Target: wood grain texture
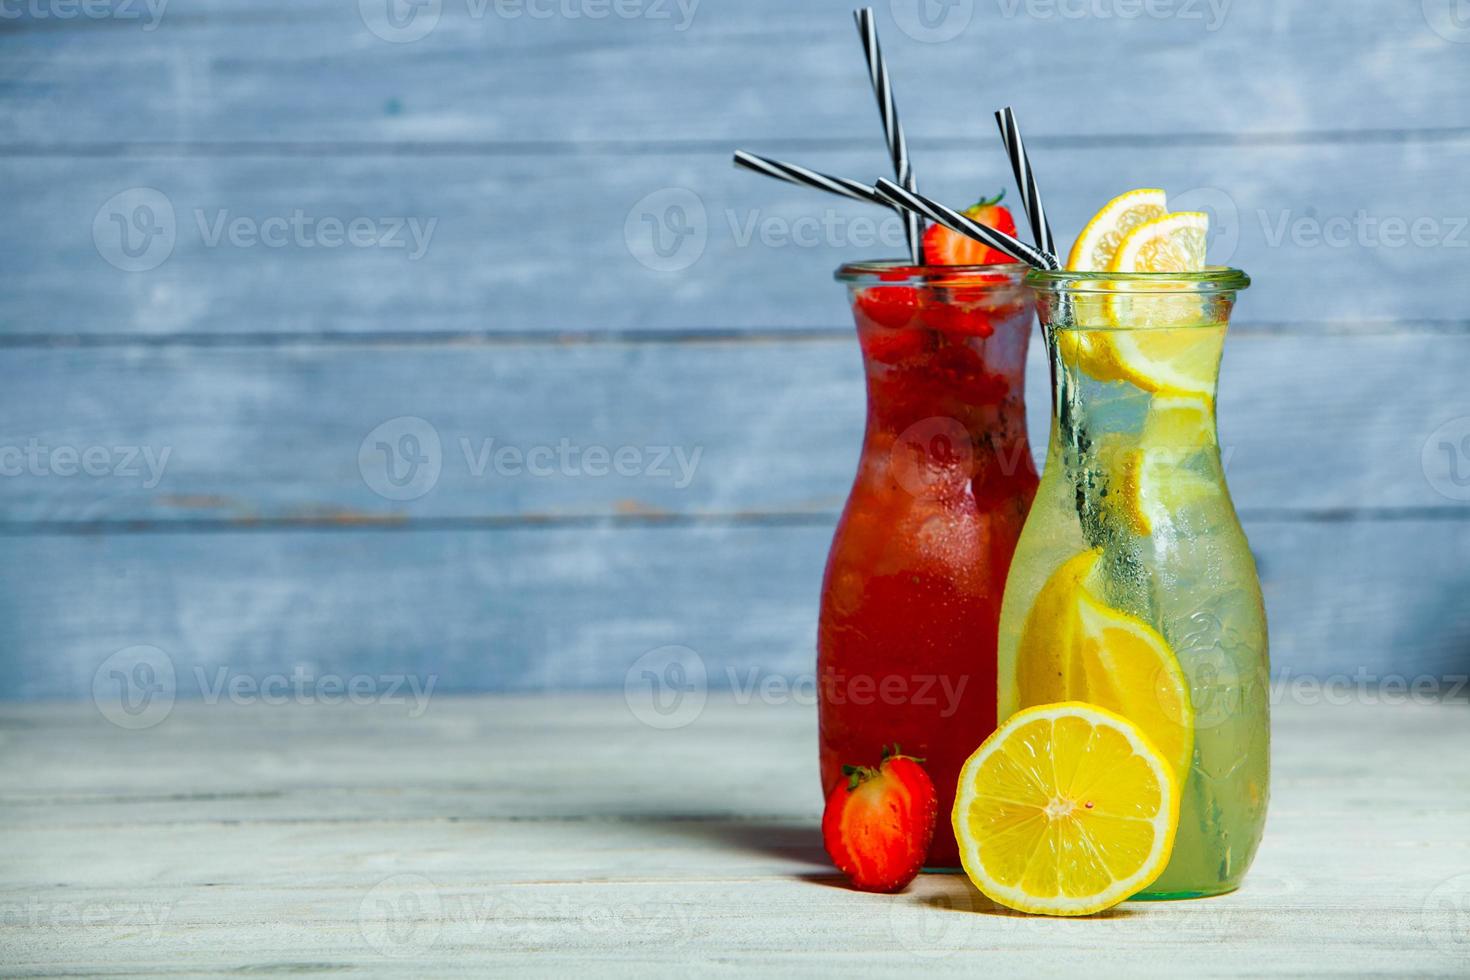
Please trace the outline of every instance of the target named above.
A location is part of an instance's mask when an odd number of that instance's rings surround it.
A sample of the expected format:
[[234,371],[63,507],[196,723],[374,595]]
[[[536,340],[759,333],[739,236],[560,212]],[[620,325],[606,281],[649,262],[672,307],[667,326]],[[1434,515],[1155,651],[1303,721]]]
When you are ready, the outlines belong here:
[[[6,540],[12,573],[0,598],[0,670],[5,698],[88,698],[107,657],[139,644],[156,646],[172,659],[179,698],[203,698],[237,675],[252,683],[300,668],[313,676],[409,676],[442,690],[619,689],[644,653],[671,644],[696,650],[714,687],[742,687],[767,678],[810,679],[814,663],[817,602],[832,522],[822,517],[808,523],[716,522],[648,526],[606,522],[563,526],[490,528],[460,525],[374,529],[289,529],[143,534],[31,534]],[[1470,674],[1470,619],[1463,606],[1470,521],[1306,522],[1247,521],[1246,530],[1258,559],[1270,619],[1273,666],[1279,674],[1417,678]]]
[[[14,147],[205,142],[390,143],[502,152],[549,144],[570,153],[603,141],[630,152],[753,137],[793,146],[835,141],[880,152],[871,98],[855,45],[848,0],[631,0],[597,18],[594,3],[529,0],[444,0],[394,37],[433,27],[420,40],[392,44],[370,31],[355,2],[244,3],[239,0],[171,0],[152,31],[146,17],[106,22],[112,30],[82,30],[77,22],[7,21],[0,42],[11,101],[0,139]],[[1434,32],[1421,4],[1336,0],[1328,17],[1317,0],[1181,1],[1144,6],[979,0],[929,8],[936,30],[923,29],[912,1],[873,5],[906,125],[916,149],[955,139],[993,147],[992,108],[1016,102],[1032,140],[1162,138],[1170,140],[1396,133],[1470,126],[1462,101],[1463,49]],[[1147,111],[1139,112],[1139,80],[1158,80]],[[1351,79],[1328,85],[1349,64]]]
[[[748,138],[692,154],[469,157],[298,157],[237,153],[209,159],[86,157],[0,159],[0,175],[13,190],[0,231],[0,257],[12,278],[0,301],[0,331],[7,335],[126,334],[494,333],[807,328],[840,325],[849,319],[832,271],[844,262],[902,253],[901,229],[887,212],[735,170],[729,158],[736,145],[764,148]],[[1257,277],[1239,312],[1243,324],[1465,322],[1454,284],[1470,253],[1470,189],[1459,179],[1469,135],[1458,141],[1357,146],[1061,147],[1045,153],[1048,208],[1063,244],[1120,188],[1143,184],[1166,187],[1180,207],[1215,213],[1214,261],[1238,264]],[[1010,184],[999,141],[985,150],[949,149],[920,156],[926,190],[959,206]],[[870,150],[804,154],[800,162],[866,180],[885,172],[879,139]],[[120,219],[133,246],[155,241],[154,269],[122,269]],[[114,203],[116,194],[148,188],[151,220],[141,225],[136,200]],[[365,221],[358,246],[347,242],[343,228]]]
[[1275,709],[1272,807],[1263,847],[1240,892],[1205,902],[1127,904],[1108,916],[1072,921],[1016,916],[994,908],[959,876],[923,876],[901,896],[872,896],[845,889],[820,852],[814,716],[807,707],[710,700],[686,728],[658,731],[640,723],[619,695],[590,697],[440,699],[414,719],[392,706],[179,706],[156,728],[120,732],[86,706],[6,706],[0,714],[0,822],[12,847],[0,870],[0,906],[7,970],[46,975],[69,973],[418,972],[457,976],[497,969],[550,977],[596,965],[600,974],[683,975],[692,964],[767,975],[890,974],[899,970],[948,975],[1053,975],[1061,970],[1136,976],[1458,974],[1469,938],[1463,915],[1470,861],[1462,827],[1470,814],[1470,780],[1438,765],[1428,746],[1462,743],[1470,717],[1463,705],[1306,705],[1286,700]]
[[[86,697],[99,659],[130,643],[157,642],[181,660],[265,673],[302,663],[344,672],[429,670],[457,689],[619,685],[630,657],[665,642],[696,646],[717,670],[748,663],[792,675],[806,668],[821,559],[857,453],[861,382],[835,265],[900,248],[870,241],[875,213],[732,170],[728,154],[738,145],[861,177],[887,170],[845,3],[635,1],[602,18],[583,0],[543,18],[546,1],[443,0],[434,29],[409,44],[386,41],[372,3],[172,0],[153,26],[146,5],[68,18],[44,3],[0,20],[0,372],[0,467],[31,444],[107,449],[110,468],[133,446],[172,453],[159,476],[66,476],[67,462],[0,478],[0,524],[12,559],[0,573],[0,697]],[[956,204],[1007,183],[988,110],[1017,104],[1062,238],[1122,187],[1156,184],[1217,219],[1213,256],[1253,272],[1228,356],[1221,414],[1234,488],[1265,567],[1279,668],[1324,671],[1463,672],[1470,647],[1454,596],[1462,590],[1466,455],[1464,258],[1470,253],[1465,46],[1434,4],[1265,0],[1167,5],[1164,16],[1069,15],[1023,0],[949,4],[943,43],[924,43],[909,0],[876,6],[923,187]],[[703,450],[690,476],[476,475],[459,442],[587,447]],[[356,453],[377,424],[407,414],[428,419],[442,438],[443,471],[430,492],[409,500],[374,492]],[[174,217],[162,264],[130,273],[116,224],[163,218],[108,201],[133,188],[155,188]],[[320,218],[367,220],[374,236],[412,218],[389,245],[322,245]],[[301,213],[309,229],[277,248],[251,239],[263,224]],[[694,232],[669,264],[652,248],[679,222]],[[1033,432],[1045,428],[1039,372],[1032,370]],[[1421,231],[1385,241],[1384,220]]]
[[[585,516],[714,517],[837,513],[850,485],[862,436],[864,391],[855,337],[785,341],[656,343],[206,347],[66,348],[9,351],[11,410],[0,424],[0,519],[14,530],[31,521],[112,526],[121,522],[402,521],[445,519],[537,520]],[[1305,519],[1394,511],[1470,517],[1455,481],[1469,465],[1447,423],[1470,416],[1462,379],[1470,338],[1463,335],[1245,332],[1229,340],[1220,401],[1223,449],[1234,497],[1243,513]],[[1033,451],[1043,459],[1048,440],[1048,378],[1040,343],[1033,345],[1027,378]],[[386,478],[410,473],[398,439],[409,431],[420,443],[424,476],[400,495]],[[77,457],[92,448],[105,452],[88,476]]]

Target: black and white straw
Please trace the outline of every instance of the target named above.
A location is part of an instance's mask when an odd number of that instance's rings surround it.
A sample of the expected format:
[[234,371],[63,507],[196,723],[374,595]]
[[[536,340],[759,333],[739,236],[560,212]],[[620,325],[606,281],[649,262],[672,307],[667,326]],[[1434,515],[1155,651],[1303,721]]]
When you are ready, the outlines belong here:
[[[911,192],[917,190],[902,124],[899,119],[888,70],[879,44],[873,12],[869,6],[855,10],[854,15],[864,48],[869,75],[878,104],[887,143],[897,182]],[[925,260],[922,247],[923,226],[919,216],[912,211],[904,211],[905,232],[912,262],[921,266]]]
[[823,174],[801,166],[760,156],[738,149],[734,154],[734,161],[736,165],[764,175],[795,184],[809,187],[850,198],[891,208],[891,203],[879,195],[872,186],[850,179]]
[[894,205],[918,213],[956,232],[974,239],[1037,269],[1056,270],[1060,266],[1054,255],[1040,251],[1009,235],[975,221],[963,214],[881,177],[874,185],[879,195]]
[[1038,249],[1052,256],[1057,254],[1055,240],[1044,210],[1035,174],[1026,152],[1014,111],[1010,106],[996,112],[997,123],[1021,193],[1025,212],[1033,234],[1033,239]]

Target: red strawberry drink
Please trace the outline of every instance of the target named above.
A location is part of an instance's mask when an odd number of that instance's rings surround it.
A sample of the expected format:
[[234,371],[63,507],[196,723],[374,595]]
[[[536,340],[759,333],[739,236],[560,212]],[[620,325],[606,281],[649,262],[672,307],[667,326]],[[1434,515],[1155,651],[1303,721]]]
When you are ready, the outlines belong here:
[[[1025,266],[1005,264],[913,267],[898,263],[860,263],[841,268],[837,277],[849,286],[866,371],[867,425],[858,471],[831,547],[823,587],[818,638],[818,682],[821,767],[824,793],[831,790],[848,762],[878,758],[893,742],[922,760],[937,789],[939,814],[949,814],[961,765],[996,726],[996,629],[1009,563],[1038,482],[1026,433],[1022,378],[1034,311],[1023,281]],[[991,262],[1004,258],[941,228],[931,228],[924,244],[930,260],[953,257]],[[948,819],[940,820],[925,862],[927,867],[958,868],[958,855]],[[980,221],[1001,223],[991,210]]]

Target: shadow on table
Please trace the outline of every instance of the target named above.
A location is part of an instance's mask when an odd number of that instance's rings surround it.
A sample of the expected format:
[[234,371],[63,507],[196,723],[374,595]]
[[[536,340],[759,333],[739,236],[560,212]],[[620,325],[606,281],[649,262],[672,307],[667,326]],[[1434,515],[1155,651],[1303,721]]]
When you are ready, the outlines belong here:
[[671,818],[665,815],[656,819],[661,829],[703,842],[768,857],[775,857],[814,866],[831,868],[822,845],[819,828],[813,824],[801,823],[763,818],[741,818],[724,815],[705,815]]

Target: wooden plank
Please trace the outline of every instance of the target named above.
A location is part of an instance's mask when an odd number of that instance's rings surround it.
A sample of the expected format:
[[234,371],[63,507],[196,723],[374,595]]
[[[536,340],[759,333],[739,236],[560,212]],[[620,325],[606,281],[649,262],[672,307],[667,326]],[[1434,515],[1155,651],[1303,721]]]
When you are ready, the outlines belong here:
[[[746,688],[768,676],[810,679],[818,594],[831,525],[720,524],[479,529],[288,531],[121,535],[28,535],[9,538],[0,614],[0,698],[88,698],[105,659],[135,645],[154,645],[171,657],[179,697],[213,696],[222,681],[252,684],[299,668],[312,677],[399,677],[401,698],[412,694],[408,678],[439,691],[620,688],[645,653],[672,644],[698,651],[713,688]],[[1470,619],[1463,607],[1470,522],[1415,520],[1345,523],[1246,521],[1264,582],[1276,669],[1293,678],[1311,674],[1415,678],[1470,674]]]
[[[146,347],[0,351],[8,381],[0,437],[0,521],[61,523],[322,521],[533,520],[627,515],[676,516],[834,515],[846,497],[862,437],[864,393],[854,338],[791,341],[425,346]],[[1470,417],[1461,366],[1470,360],[1470,338],[1464,335],[1280,334],[1243,331],[1229,342],[1221,399],[1222,439],[1236,504],[1248,515],[1351,516],[1389,510],[1464,516],[1469,490],[1455,483],[1469,468],[1455,420]],[[1049,381],[1039,343],[1032,351],[1028,383],[1033,450],[1043,457],[1047,441]]]
[[[88,18],[7,20],[0,38],[8,111],[0,126],[0,141],[14,145],[210,141],[484,143],[494,150],[526,144],[608,141],[638,153],[641,144],[745,140],[791,145],[831,139],[877,150],[875,121],[845,1],[716,3],[687,0],[636,0],[608,5],[520,0],[447,0],[427,7],[392,38],[430,31],[412,43],[390,43],[370,30],[359,5],[330,2],[249,4],[172,0],[150,31],[149,7],[138,1],[106,30],[83,30]],[[1018,101],[1033,139],[1131,134],[1187,139],[1193,134],[1359,133],[1470,126],[1462,101],[1462,49],[1433,30],[1452,26],[1447,8],[1339,0],[1328,18],[1314,0],[1173,0],[1144,9],[1144,5],[1043,3],[1032,0],[969,0],[939,8],[934,30],[922,28],[915,4],[877,5],[880,29],[915,148],[958,138],[992,146],[991,108]],[[1147,113],[1138,112],[1138,79],[1154,79]],[[1352,66],[1355,85],[1338,84],[1344,66]]]
[[[0,231],[0,256],[12,284],[0,298],[0,335],[388,332],[465,333],[809,328],[842,325],[849,318],[831,271],[844,261],[898,254],[898,224],[888,213],[737,171],[730,165],[728,146],[674,158],[599,155],[474,158],[279,158],[236,155],[219,159],[0,159],[0,175],[13,190]],[[1459,143],[1192,148],[1064,147],[1046,153],[1048,172],[1067,176],[1048,185],[1048,203],[1063,241],[1118,189],[1147,183],[1168,187],[1180,205],[1213,209],[1221,232],[1212,255],[1253,271],[1257,280],[1240,311],[1241,322],[1464,321],[1438,284],[1455,281],[1470,250],[1470,188],[1459,178],[1467,137]],[[986,156],[959,149],[924,155],[926,188],[958,203],[1007,186],[999,147]],[[883,173],[878,153],[843,151],[805,157],[809,162],[861,177]],[[122,229],[140,254],[136,263],[123,252]],[[136,188],[152,189],[147,196],[116,198]]]
[[442,699],[416,719],[383,704],[330,707],[179,705],[162,725],[121,733],[86,706],[5,706],[0,712],[0,817],[13,848],[0,870],[0,925],[12,970],[44,974],[95,972],[387,971],[407,963],[441,976],[495,968],[555,976],[594,962],[613,975],[669,973],[709,961],[765,975],[890,974],[902,970],[971,977],[977,966],[1019,976],[1080,969],[1142,976],[1337,975],[1347,972],[1454,974],[1468,939],[1456,909],[1470,859],[1462,828],[1470,809],[1470,779],[1444,769],[1424,746],[1462,742],[1470,715],[1449,705],[1280,705],[1275,709],[1272,817],[1256,864],[1239,893],[1210,901],[1127,905],[1108,917],[1070,921],[1003,914],[957,876],[924,875],[901,896],[871,896],[840,887],[819,850],[813,712],[796,704],[740,704],[713,697],[689,727],[660,732],[641,725],[618,696],[552,698]]

